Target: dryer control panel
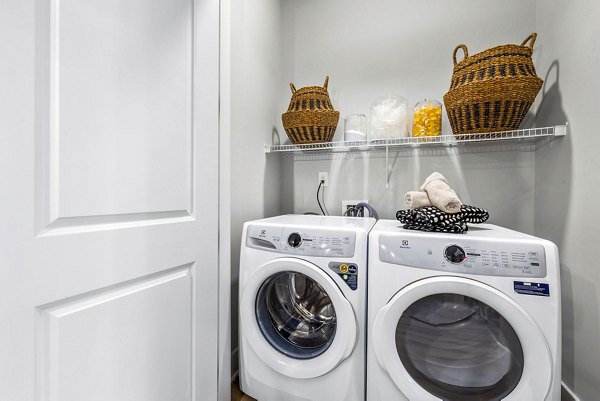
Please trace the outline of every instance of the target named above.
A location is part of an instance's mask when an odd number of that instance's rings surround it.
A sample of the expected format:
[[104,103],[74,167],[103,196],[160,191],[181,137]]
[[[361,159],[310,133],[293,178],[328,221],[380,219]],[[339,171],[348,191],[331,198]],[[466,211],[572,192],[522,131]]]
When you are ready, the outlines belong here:
[[381,261],[400,265],[433,270],[466,274],[519,277],[529,277],[538,278],[546,276],[546,260],[544,247],[540,244],[509,240],[500,242],[471,239],[463,239],[456,241],[433,238],[404,237],[396,235],[380,235],[379,257]]
[[345,257],[353,257],[355,252],[356,232],[314,228],[292,227],[283,227],[252,225],[247,228],[246,246],[252,248],[293,255],[302,256]]

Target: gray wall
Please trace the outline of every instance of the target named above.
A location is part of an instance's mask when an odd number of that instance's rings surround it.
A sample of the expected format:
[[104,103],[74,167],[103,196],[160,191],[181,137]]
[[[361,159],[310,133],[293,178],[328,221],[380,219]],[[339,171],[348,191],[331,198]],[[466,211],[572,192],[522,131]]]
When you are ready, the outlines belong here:
[[[452,51],[457,44],[466,43],[472,54],[498,44],[519,42],[535,30],[535,0],[482,1],[462,0],[449,1],[437,0],[423,2],[388,0],[373,2],[354,0],[302,1],[284,0],[284,78],[295,83],[297,87],[322,83],[325,75],[330,75],[330,92],[334,106],[342,113],[335,140],[343,140],[343,117],[359,111],[368,115],[370,104],[378,97],[392,92],[408,98],[411,107],[425,97],[441,100],[448,88],[452,70]],[[390,189],[386,190],[386,172],[384,155],[370,155],[366,158],[354,155],[338,156],[331,160],[293,160],[293,199],[295,212],[319,211],[316,199],[318,171],[329,171],[331,184],[326,190],[326,203],[331,214],[341,214],[341,200],[346,199],[367,199],[379,210],[381,217],[392,218],[401,207],[405,191],[417,189],[426,176],[436,170],[445,174],[464,202],[490,209],[492,222],[533,234],[535,153],[520,152],[521,148],[488,148],[482,153],[467,153],[450,150],[402,152],[391,159]],[[444,132],[451,132],[444,114]]]
[[[281,214],[281,176],[280,158],[276,156],[265,158],[264,143],[271,143],[275,122],[279,120],[280,108],[278,102],[273,100],[280,96],[283,85],[280,60],[281,46],[281,2],[277,0],[256,0],[251,2],[231,1],[231,190],[231,237],[232,349],[237,349],[237,308],[240,246],[242,225],[246,221]],[[234,353],[232,372],[237,371],[237,359]]]
[[329,185],[325,190],[326,205],[331,214],[340,215],[342,199],[366,199],[377,209],[381,218],[394,219],[396,210],[405,208],[402,201],[405,192],[419,187],[428,174],[434,171],[443,172],[464,203],[486,208],[492,214],[489,221],[533,234],[534,183],[535,177],[535,153],[523,152],[521,147],[515,147],[510,151],[500,151],[494,148],[481,148],[482,153],[465,153],[455,148],[412,151],[392,153],[389,162],[391,166],[390,188],[386,190],[385,154],[351,155],[336,157],[331,160],[295,160],[294,199],[295,213],[319,212],[316,196],[319,171],[329,171]]
[[536,155],[535,234],[554,241],[560,249],[563,301],[563,381],[583,400],[596,400],[600,398],[600,348],[598,344],[600,329],[600,264],[598,258],[598,226],[600,215],[595,203],[600,195],[600,171],[599,142],[597,129],[600,98],[600,82],[598,74],[600,70],[600,1],[537,0],[537,27],[540,38],[540,56],[537,66],[538,74],[546,80],[543,97],[537,112],[537,123],[541,125],[569,122],[569,135],[562,140],[553,142],[538,151]]

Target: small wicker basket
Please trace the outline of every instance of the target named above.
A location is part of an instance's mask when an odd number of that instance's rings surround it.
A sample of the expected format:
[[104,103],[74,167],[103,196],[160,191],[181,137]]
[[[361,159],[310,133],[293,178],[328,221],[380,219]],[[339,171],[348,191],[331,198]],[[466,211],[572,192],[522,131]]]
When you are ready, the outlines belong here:
[[[532,32],[519,46],[513,44],[498,46],[469,57],[466,45],[461,44],[455,48],[453,55],[454,67],[450,89],[444,97],[444,102],[453,133],[457,135],[489,132],[508,131],[517,129],[533,102],[544,81],[538,77],[531,57],[537,34]],[[457,63],[457,53],[460,48],[464,54],[464,59]]]
[[290,83],[292,95],[288,111],[282,115],[282,120],[285,131],[293,144],[305,144],[312,143],[329,142],[333,139],[339,118],[339,112],[334,110],[327,90],[329,78],[327,75],[323,86],[312,86],[296,89],[293,83]]

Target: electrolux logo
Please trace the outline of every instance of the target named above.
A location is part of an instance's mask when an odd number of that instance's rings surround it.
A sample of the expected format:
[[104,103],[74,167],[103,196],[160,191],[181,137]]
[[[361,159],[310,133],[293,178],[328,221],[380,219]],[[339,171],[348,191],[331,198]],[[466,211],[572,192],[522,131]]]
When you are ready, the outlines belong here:
[[409,245],[409,241],[407,240],[402,240],[401,243],[400,248],[403,249],[411,249],[411,247]]

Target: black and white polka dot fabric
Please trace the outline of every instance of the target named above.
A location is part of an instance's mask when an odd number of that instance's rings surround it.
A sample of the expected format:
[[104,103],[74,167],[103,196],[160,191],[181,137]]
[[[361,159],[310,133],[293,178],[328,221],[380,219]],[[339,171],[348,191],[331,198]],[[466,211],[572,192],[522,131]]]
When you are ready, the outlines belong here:
[[403,228],[407,229],[431,232],[441,232],[462,234],[469,230],[467,223],[482,223],[488,220],[489,214],[486,210],[468,205],[462,205],[460,211],[456,213],[446,213],[433,206],[428,206],[410,210],[401,210],[396,213],[396,217],[400,222],[404,224]]

